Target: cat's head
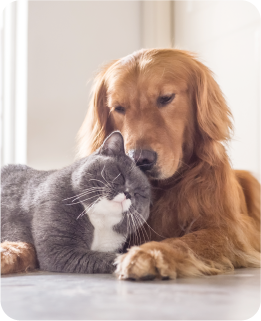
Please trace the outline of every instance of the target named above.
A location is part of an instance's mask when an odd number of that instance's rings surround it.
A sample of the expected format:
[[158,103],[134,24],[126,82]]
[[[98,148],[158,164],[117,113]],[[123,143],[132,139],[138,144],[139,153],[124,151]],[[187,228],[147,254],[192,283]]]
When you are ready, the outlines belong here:
[[133,160],[125,154],[123,137],[118,130],[107,137],[102,146],[93,154],[82,161],[81,165],[73,176],[73,185],[75,193],[78,197],[78,200],[84,205],[85,211],[90,217],[95,215],[101,218],[106,223],[107,219],[111,219],[110,222],[113,223],[113,229],[120,233],[128,235],[132,233],[148,220],[151,194],[149,181],[143,172],[138,168]]

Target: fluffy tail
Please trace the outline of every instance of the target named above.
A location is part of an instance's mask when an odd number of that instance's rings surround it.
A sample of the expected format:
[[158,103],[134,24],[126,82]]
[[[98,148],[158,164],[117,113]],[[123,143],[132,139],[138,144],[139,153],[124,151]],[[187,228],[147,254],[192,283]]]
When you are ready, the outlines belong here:
[[260,184],[256,178],[251,174],[247,171],[240,170],[236,170],[235,172],[237,179],[243,190],[244,195],[248,212],[248,215],[254,219],[258,228],[260,229]]

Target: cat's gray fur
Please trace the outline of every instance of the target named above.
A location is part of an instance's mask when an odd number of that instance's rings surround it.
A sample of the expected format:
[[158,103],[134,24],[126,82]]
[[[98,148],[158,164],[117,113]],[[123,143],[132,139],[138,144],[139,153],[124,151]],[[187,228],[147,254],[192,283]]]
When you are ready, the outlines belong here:
[[[97,200],[101,196],[111,200],[118,194],[126,191],[126,185],[131,196],[132,204],[128,215],[140,215],[140,218],[135,220],[135,226],[129,222],[127,213],[122,214],[122,220],[112,228],[126,238],[131,233],[149,217],[150,193],[149,183],[146,177],[129,157],[125,155],[123,138],[119,132],[114,132],[106,140],[100,149],[88,157],[79,160],[71,165],[60,170],[46,171],[39,171],[23,165],[7,165],[2,170],[2,228],[1,241],[28,242],[35,246],[39,263],[41,269],[49,271],[87,273],[111,273],[114,269],[113,263],[116,256],[115,252],[104,252],[91,250],[94,234],[94,227],[91,222],[89,216],[83,213],[93,201]],[[88,194],[80,194],[93,186],[101,189],[88,190]]]

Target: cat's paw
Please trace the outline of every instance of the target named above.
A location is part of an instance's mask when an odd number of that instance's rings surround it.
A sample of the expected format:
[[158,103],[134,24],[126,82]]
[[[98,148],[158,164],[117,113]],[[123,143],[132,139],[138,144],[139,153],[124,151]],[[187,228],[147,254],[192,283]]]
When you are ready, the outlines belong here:
[[163,244],[156,242],[149,242],[140,247],[134,246],[125,254],[118,256],[115,262],[115,264],[117,267],[115,272],[119,279],[136,280],[151,280],[155,278],[166,279],[175,279],[177,276],[176,267],[174,262],[170,255],[170,251],[169,247]]
[[6,241],[1,244],[0,248],[1,250],[1,274],[6,274],[13,273],[22,272],[35,269],[37,266],[37,262],[35,250],[31,244],[22,242],[10,242]]
[[107,258],[106,267],[104,271],[100,273],[110,273],[110,274],[114,273],[116,268],[114,263],[117,256],[117,254],[113,253],[107,253]]

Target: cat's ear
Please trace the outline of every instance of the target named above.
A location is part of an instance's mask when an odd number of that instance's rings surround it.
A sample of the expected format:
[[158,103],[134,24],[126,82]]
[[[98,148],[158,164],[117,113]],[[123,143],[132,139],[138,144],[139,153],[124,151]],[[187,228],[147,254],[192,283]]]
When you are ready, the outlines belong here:
[[125,155],[124,142],[122,134],[118,131],[115,131],[106,138],[103,144],[100,149],[100,154],[107,156],[117,156],[123,154]]

